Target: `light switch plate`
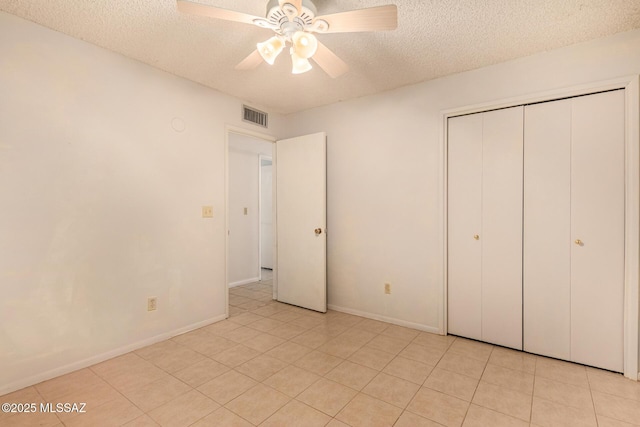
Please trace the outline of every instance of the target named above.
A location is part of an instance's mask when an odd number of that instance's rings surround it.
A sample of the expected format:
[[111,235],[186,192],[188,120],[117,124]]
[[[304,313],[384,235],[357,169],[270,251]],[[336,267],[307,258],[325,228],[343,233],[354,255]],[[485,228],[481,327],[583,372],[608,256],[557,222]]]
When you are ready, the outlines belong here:
[[211,206],[202,206],[202,217],[205,218],[213,218],[213,207]]

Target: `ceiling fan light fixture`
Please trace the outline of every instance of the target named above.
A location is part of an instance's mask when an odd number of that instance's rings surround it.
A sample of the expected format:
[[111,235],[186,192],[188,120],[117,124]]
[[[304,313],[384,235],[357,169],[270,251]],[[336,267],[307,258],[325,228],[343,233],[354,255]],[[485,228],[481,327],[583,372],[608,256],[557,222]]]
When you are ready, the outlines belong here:
[[217,19],[254,25],[272,30],[276,35],[264,42],[257,44],[257,49],[242,60],[234,69],[243,71],[255,69],[264,61],[272,65],[285,47],[290,47],[293,66],[293,73],[298,74],[309,71],[312,67],[309,59],[313,57],[314,62],[332,78],[337,78],[347,72],[349,68],[346,63],[316,38],[315,34],[332,33],[346,33],[395,30],[398,26],[398,6],[391,4],[333,13],[318,16],[314,0],[262,0],[267,2],[265,18],[241,12],[199,3],[199,0],[176,0],[178,10],[184,13]]
[[299,55],[295,52],[291,52],[292,66],[292,74],[301,74],[309,71],[313,68],[309,60]]
[[306,59],[310,58],[316,53],[318,46],[318,42],[316,38],[313,34],[307,32],[301,31],[296,31],[293,35],[291,39],[295,53],[299,56]]
[[264,42],[257,44],[257,48],[264,61],[271,65],[273,65],[276,58],[281,53],[285,46],[285,42],[280,36],[275,36]]

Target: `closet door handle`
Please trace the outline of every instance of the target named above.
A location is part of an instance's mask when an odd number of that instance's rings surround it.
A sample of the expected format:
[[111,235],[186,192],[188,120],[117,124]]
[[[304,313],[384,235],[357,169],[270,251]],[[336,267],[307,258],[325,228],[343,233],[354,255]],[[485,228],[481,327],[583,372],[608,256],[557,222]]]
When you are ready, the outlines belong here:
[[473,236],[474,240],[479,240],[480,238],[481,237],[477,234],[476,234]]
[[579,239],[576,239],[574,243],[579,246],[583,246],[583,242]]

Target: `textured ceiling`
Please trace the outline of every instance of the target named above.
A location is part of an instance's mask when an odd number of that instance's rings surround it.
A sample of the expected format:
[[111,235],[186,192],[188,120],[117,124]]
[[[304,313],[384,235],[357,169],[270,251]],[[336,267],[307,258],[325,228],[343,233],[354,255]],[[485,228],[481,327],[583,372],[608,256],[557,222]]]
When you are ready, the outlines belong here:
[[[319,15],[392,3],[399,7],[399,28],[391,32],[327,34],[318,37],[350,66],[350,72],[335,80],[330,78],[317,66],[305,75],[291,75],[288,55],[280,56],[273,67],[263,64],[253,71],[235,71],[234,66],[255,49],[256,43],[269,38],[272,31],[244,24],[184,15],[176,11],[175,0],[0,0],[0,10],[7,12],[135,59],[279,113],[289,113],[419,82],[633,29],[640,28],[640,0],[315,0]],[[202,3],[260,16],[265,16],[267,0],[197,0]]]

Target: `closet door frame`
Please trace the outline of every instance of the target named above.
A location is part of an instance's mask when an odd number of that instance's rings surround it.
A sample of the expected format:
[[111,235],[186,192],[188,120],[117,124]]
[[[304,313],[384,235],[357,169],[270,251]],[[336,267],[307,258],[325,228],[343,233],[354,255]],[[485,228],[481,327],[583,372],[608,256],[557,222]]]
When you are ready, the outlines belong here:
[[578,96],[611,90],[625,89],[625,235],[624,308],[624,376],[637,381],[640,377],[638,355],[640,312],[640,183],[640,75],[632,75],[624,77],[525,96],[441,111],[442,123],[440,134],[440,150],[442,162],[441,178],[442,190],[440,194],[442,233],[441,237],[443,254],[442,315],[440,319],[439,332],[445,336],[448,331],[447,323],[448,261],[447,257],[448,213],[447,207],[448,187],[447,181],[448,171],[448,136],[448,118],[463,115]]

